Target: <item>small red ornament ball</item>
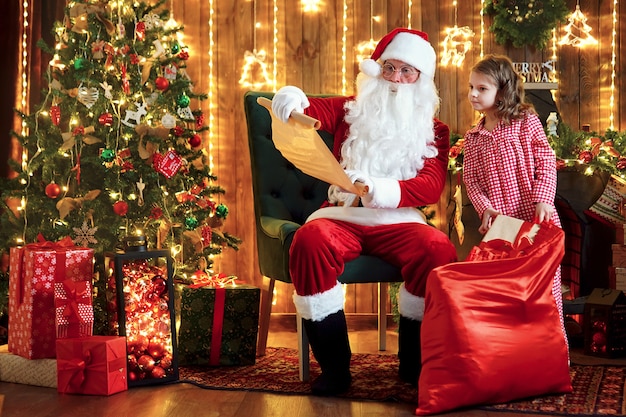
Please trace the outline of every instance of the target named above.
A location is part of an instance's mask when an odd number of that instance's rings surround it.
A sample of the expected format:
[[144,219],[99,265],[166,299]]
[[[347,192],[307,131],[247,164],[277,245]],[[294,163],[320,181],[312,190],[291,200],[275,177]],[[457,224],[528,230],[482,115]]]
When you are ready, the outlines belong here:
[[201,135],[195,134],[193,136],[188,139],[188,141],[189,145],[193,148],[199,147],[202,143],[202,140],[200,136]]
[[155,363],[155,362],[154,358],[149,355],[142,355],[142,356],[138,358],[137,362],[139,369],[145,372],[150,372],[154,369]]
[[45,192],[46,196],[53,199],[58,197],[60,195],[61,191],[60,187],[58,184],[54,183],[49,183],[45,188]]
[[156,366],[152,369],[151,374],[152,378],[157,379],[163,378],[166,377],[166,373],[164,369],[159,366]]
[[161,91],[165,91],[169,86],[169,81],[167,78],[160,76],[156,78],[155,83],[156,88]]
[[110,113],[106,112],[102,114],[101,114],[98,119],[99,124],[105,126],[109,127],[112,126],[113,122],[113,115]]
[[118,201],[113,204],[113,209],[116,214],[120,216],[124,216],[127,214],[128,210],[128,203],[122,200]]

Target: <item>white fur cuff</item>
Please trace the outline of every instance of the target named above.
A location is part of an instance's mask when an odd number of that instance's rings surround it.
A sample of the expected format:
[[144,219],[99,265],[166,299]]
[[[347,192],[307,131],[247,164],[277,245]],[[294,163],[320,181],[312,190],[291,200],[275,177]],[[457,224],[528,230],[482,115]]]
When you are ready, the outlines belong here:
[[374,185],[373,190],[367,195],[363,197],[363,206],[371,208],[381,208],[385,209],[394,208],[398,208],[401,197],[401,190],[398,180],[387,178],[370,178]]
[[293,300],[297,311],[303,319],[315,321],[320,321],[344,308],[344,293],[341,284],[337,283],[334,287],[327,291],[311,295],[302,296],[295,293],[293,295]]
[[423,297],[419,297],[412,294],[407,291],[403,282],[398,290],[398,309],[401,316],[414,320],[422,321],[424,316],[425,300]]

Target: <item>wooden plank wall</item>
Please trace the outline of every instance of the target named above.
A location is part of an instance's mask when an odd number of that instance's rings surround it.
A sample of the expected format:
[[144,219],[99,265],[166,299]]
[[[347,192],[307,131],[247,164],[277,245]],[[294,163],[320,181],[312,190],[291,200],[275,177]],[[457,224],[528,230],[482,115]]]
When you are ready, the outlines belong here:
[[[227,192],[222,201],[231,209],[224,228],[245,240],[238,252],[226,250],[215,265],[220,271],[235,274],[247,281],[261,286],[262,280],[257,270],[250,167],[242,98],[247,89],[239,85],[245,52],[264,49],[271,81],[275,71],[277,88],[288,84],[300,86],[307,93],[342,93],[343,41],[345,35],[347,93],[353,93],[354,80],[358,71],[354,49],[359,42],[379,38],[396,26],[409,26],[427,32],[434,47],[440,54],[445,26],[470,26],[475,33],[473,47],[461,68],[438,68],[436,80],[441,96],[440,118],[456,132],[462,133],[470,127],[475,117],[466,99],[469,67],[480,58],[481,0],[458,1],[457,22],[452,1],[348,0],[340,0],[324,0],[318,13],[303,13],[300,0],[169,0],[167,6],[172,10],[174,18],[185,27],[185,40],[190,49],[188,71],[198,90],[211,93],[212,101],[203,103],[205,114],[213,118],[211,152],[220,184]],[[581,51],[570,46],[559,47],[557,68],[560,82],[555,98],[565,122],[576,128],[586,122],[595,130],[602,131],[608,127],[611,75],[613,10],[615,0],[579,0],[580,7],[587,17],[599,44]],[[622,11],[617,17],[618,27],[615,49],[617,74],[614,95],[615,129],[626,129],[626,106],[622,105],[624,57],[619,48],[623,43],[626,20]],[[552,51],[536,51],[531,48],[517,49],[496,44],[485,19],[483,53],[505,53],[515,61],[544,62],[551,58]],[[368,313],[375,311],[376,295],[374,286],[363,285],[347,290],[346,312]],[[275,312],[293,312],[290,285],[277,285]],[[448,197],[444,197],[437,209],[444,214]],[[567,0],[568,8],[574,11],[577,0]],[[258,89],[273,90],[275,86],[270,83]],[[209,63],[212,58],[214,75],[211,80]],[[439,218],[438,223],[444,228],[447,220]],[[372,15],[380,16],[380,21],[372,21]],[[412,4],[409,23],[408,3]],[[277,23],[276,35],[273,26],[274,18]],[[214,90],[209,91],[210,80]]]

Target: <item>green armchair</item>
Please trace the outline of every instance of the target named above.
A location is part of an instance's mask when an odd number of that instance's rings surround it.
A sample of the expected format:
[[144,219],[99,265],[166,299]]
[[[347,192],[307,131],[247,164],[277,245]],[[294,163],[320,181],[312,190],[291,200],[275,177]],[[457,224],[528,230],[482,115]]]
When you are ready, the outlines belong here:
[[[271,118],[268,110],[257,103],[257,98],[262,97],[272,99],[274,93],[258,92],[247,92],[244,96],[244,106],[246,115],[251,163],[256,229],[256,240],[260,273],[269,279],[269,287],[262,291],[258,348],[258,355],[264,355],[271,312],[271,300],[276,280],[289,283],[291,279],[288,271],[289,249],[295,232],[305,221],[312,212],[319,208],[327,196],[328,184],[303,173],[286,160],[275,147],[272,140]],[[344,272],[339,278],[339,282],[348,284],[363,283],[378,283],[379,298],[378,315],[379,349],[385,351],[387,283],[402,281],[399,269],[376,257],[363,255],[355,260],[346,264]],[[307,339],[299,318],[297,321],[301,380],[308,380],[309,355]],[[333,138],[328,132],[318,131],[328,147],[332,150]]]

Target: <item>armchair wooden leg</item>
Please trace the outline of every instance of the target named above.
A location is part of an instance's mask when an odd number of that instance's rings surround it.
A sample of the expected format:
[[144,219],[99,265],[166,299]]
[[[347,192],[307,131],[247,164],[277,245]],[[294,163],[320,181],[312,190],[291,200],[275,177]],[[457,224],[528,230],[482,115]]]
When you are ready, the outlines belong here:
[[259,330],[257,344],[257,356],[264,356],[266,351],[269,328],[272,306],[273,294],[274,290],[275,280],[267,277],[263,277],[263,281],[269,281],[267,286],[263,285],[267,289],[262,289],[261,294],[261,300],[259,318]]
[[309,381],[310,375],[309,350],[309,342],[308,337],[304,328],[301,316],[298,314],[296,314],[297,326],[298,348],[299,372],[300,380],[304,382]]
[[388,283],[384,282],[379,282],[378,285],[378,345],[380,351],[386,351],[386,341],[387,319],[387,315],[386,310],[387,303]]

